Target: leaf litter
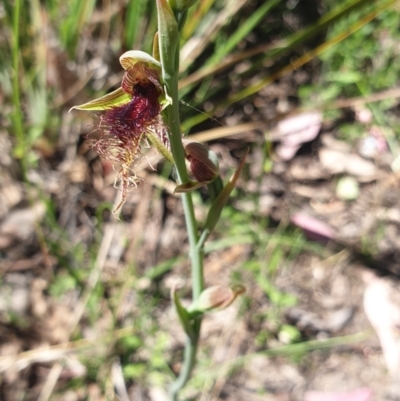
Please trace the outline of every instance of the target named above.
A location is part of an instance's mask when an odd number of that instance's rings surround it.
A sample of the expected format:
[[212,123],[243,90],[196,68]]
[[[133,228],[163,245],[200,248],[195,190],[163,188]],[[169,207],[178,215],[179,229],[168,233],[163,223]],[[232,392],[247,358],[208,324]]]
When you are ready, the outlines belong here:
[[[328,169],[324,173],[323,183],[305,168],[301,181],[289,174],[291,165],[270,175],[283,181],[279,187],[270,186],[262,189],[270,199],[270,213],[280,218],[291,217],[293,223],[308,232],[310,239],[321,236],[327,241],[345,249],[325,259],[305,252],[290,264],[290,269],[280,269],[275,281],[276,288],[295,294],[299,300],[298,306],[286,308],[286,320],[300,331],[305,338],[325,338],[369,330],[368,317],[379,336],[321,353],[314,352],[304,357],[308,364],[296,364],[279,357],[277,361],[257,354],[262,348],[254,342],[259,330],[273,331],[277,329],[267,321],[260,327],[253,326],[251,314],[272,308],[271,301],[256,286],[251,292],[251,309],[238,324],[238,305],[231,306],[230,313],[213,314],[205,320],[203,343],[212,353],[212,366],[234,362],[240,356],[255,353],[237,374],[226,377],[217,374],[215,383],[208,391],[217,398],[236,393],[235,399],[258,399],[255,394],[261,389],[270,394],[270,400],[293,399],[326,399],[373,400],[372,395],[384,398],[392,385],[386,370],[393,371],[396,362],[395,340],[390,341],[374,320],[374,312],[391,308],[376,302],[389,302],[374,293],[370,284],[364,284],[362,272],[377,266],[362,263],[355,252],[362,246],[361,240],[374,239],[375,256],[393,276],[399,273],[394,259],[398,248],[398,193],[397,178],[390,170],[374,164],[377,178],[373,183],[360,180],[360,196],[351,203],[337,198],[332,180],[338,173]],[[78,295],[75,290],[69,291],[59,300],[46,293],[50,282],[43,269],[41,260],[37,258],[37,265],[32,264],[22,271],[4,272],[4,282],[1,300],[3,319],[11,313],[15,313],[35,327],[28,335],[14,337],[12,325],[6,324],[2,337],[0,367],[6,372],[4,384],[6,389],[22,384],[27,372],[37,372],[38,388],[31,394],[37,394],[50,360],[55,362],[71,352],[60,349],[59,353],[46,355],[44,348],[69,341],[64,328],[74,317],[74,310]],[[129,196],[124,210],[126,223],[120,222],[120,229],[115,232],[110,250],[105,256],[103,270],[97,274],[104,284],[120,281],[126,273],[127,253],[123,245],[138,240],[137,231],[146,226],[144,244],[129,253],[143,273],[150,260],[154,263],[179,254],[185,246],[185,236],[181,222],[182,214],[178,200],[170,195],[163,199],[154,199],[149,184],[143,184]],[[236,245],[207,257],[208,285],[221,285],[233,269],[239,269],[252,252],[252,244],[246,246]],[[19,240],[35,237],[34,223],[44,218],[44,206],[35,206],[27,209],[14,208],[15,215],[3,220],[0,231],[4,233],[13,233],[13,238]],[[67,382],[69,377],[84,377],[86,370],[72,354],[60,377],[61,382]],[[160,310],[160,316],[169,316],[159,320],[161,327],[175,339],[169,346],[179,348],[181,335],[170,328],[170,321],[174,319],[173,312],[166,314]],[[16,365],[9,356],[17,357],[27,347],[37,353],[39,357],[22,365]],[[119,317],[129,319],[136,307],[129,290],[123,293],[124,312]],[[82,209],[75,217],[74,231],[78,238],[90,238],[80,228],[87,220],[87,213]],[[168,274],[170,280],[177,276],[184,287],[187,266],[183,262]],[[84,319],[80,327],[85,336],[100,336],[100,330],[87,327]],[[27,255],[25,249],[20,247],[18,253],[14,250],[9,254],[14,264]],[[103,178],[98,196],[111,200],[107,185]],[[316,157],[304,154],[298,157],[308,162],[308,166],[321,163]],[[376,229],[378,217],[386,234],[380,236]],[[278,339],[271,338],[267,346],[274,348],[280,345]],[[80,181],[68,183],[68,192],[81,185]],[[140,205],[145,205],[146,215],[134,213]],[[308,194],[297,189],[305,183],[310,190]],[[321,192],[321,186],[327,193],[322,197],[312,196]],[[61,201],[65,198],[65,191],[57,190]],[[268,374],[254,376],[254,369]],[[96,325],[108,325],[106,317],[103,323],[99,319]],[[6,252],[12,246],[10,242],[3,245]],[[96,180],[101,170],[97,170],[91,179]],[[381,359],[380,344],[384,351],[385,359]],[[82,199],[92,200],[80,192]],[[296,155],[293,160],[284,163],[296,163]],[[344,155],[348,156],[350,150],[346,148]],[[331,211],[327,206],[337,204]],[[136,227],[132,232],[129,228],[132,224]],[[363,301],[366,309],[365,316],[362,307]],[[396,284],[395,278],[386,278]],[[37,320],[34,324],[30,315]],[[159,219],[164,215],[164,223]]]

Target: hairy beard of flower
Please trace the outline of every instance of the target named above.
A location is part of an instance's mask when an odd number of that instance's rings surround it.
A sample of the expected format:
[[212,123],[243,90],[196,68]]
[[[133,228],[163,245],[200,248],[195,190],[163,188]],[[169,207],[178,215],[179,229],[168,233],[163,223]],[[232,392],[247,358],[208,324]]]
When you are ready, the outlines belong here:
[[159,102],[160,90],[154,83],[150,82],[136,84],[133,88],[133,96],[130,102],[105,111],[99,117],[99,123],[96,131],[100,133],[99,139],[90,139],[89,144],[100,156],[113,162],[121,163],[121,168],[116,178],[116,185],[122,192],[122,201],[116,210],[118,210],[126,200],[128,190],[132,187],[136,187],[136,177],[131,168],[132,164],[136,161],[140,159],[141,151],[141,142],[149,131],[155,133],[164,143],[165,128],[160,115],[162,109]]

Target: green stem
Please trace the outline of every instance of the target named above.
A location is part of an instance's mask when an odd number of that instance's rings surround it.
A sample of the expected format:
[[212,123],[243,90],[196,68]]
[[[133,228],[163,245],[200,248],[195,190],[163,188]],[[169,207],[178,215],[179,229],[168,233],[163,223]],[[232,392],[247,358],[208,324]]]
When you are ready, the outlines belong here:
[[171,386],[170,390],[171,400],[176,401],[179,392],[183,387],[189,379],[192,369],[195,364],[198,341],[198,338],[194,341],[187,337],[185,346],[184,355],[184,363],[181,369],[180,374],[178,378]]
[[[168,123],[170,132],[169,137],[172,153],[177,171],[178,183],[181,184],[188,182],[189,178],[186,168],[184,149],[182,143],[180,126],[178,89],[177,68],[174,76],[164,76],[164,79],[168,93],[172,100],[172,104],[167,109]],[[199,297],[204,288],[203,259],[204,251],[203,247],[198,247],[198,231],[197,222],[195,218],[192,193],[182,193],[182,200],[190,248],[190,254],[192,274],[192,296],[194,301]],[[200,318],[193,323],[195,335],[191,340],[188,336],[185,345],[183,365],[178,378],[171,386],[171,394],[172,400],[176,400],[178,392],[182,389],[189,379],[192,370],[196,361],[196,354],[201,324]]]
[[[185,155],[182,143],[181,137],[179,113],[179,104],[177,78],[176,76],[173,77],[164,77],[168,93],[172,100],[172,104],[167,108],[169,128],[170,129],[169,138],[172,152],[177,172],[179,185],[185,183],[189,180],[185,162]],[[192,193],[182,193],[182,199],[190,247],[190,256],[192,264],[193,298],[195,300],[198,298],[204,287],[203,266],[203,250],[197,247],[198,238],[197,225],[194,212]]]
[[[183,27],[187,12],[173,12],[167,0],[157,0],[159,41],[163,80],[166,88],[166,94],[172,102],[166,109],[166,119],[169,130],[168,135],[177,175],[178,184],[183,185],[189,183],[189,177],[186,167],[185,151],[182,142],[179,111],[178,79],[179,63],[179,30]],[[204,288],[203,258],[204,252],[203,246],[199,246],[199,238],[197,222],[195,218],[192,193],[182,193],[182,201],[190,249],[192,281],[192,294],[193,302],[197,301]],[[201,325],[201,319],[192,319],[187,322],[190,328],[183,324],[185,330],[188,335],[186,339],[183,364],[179,376],[171,386],[171,394],[172,400],[176,400],[179,392],[188,381],[196,361],[196,355]]]

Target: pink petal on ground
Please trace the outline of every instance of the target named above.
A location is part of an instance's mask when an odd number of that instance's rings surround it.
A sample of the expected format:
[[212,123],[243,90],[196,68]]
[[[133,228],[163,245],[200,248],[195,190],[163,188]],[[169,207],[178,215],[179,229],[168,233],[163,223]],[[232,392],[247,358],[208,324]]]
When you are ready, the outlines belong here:
[[291,222],[303,230],[307,238],[320,242],[325,242],[336,238],[335,232],[330,226],[323,222],[319,220],[304,213],[297,213],[291,217]]
[[369,282],[364,292],[364,309],[368,319],[375,330],[379,338],[385,362],[388,369],[392,376],[398,378],[400,373],[400,343],[398,337],[398,328],[400,325],[400,294],[396,283],[391,283],[389,278],[384,278],[376,277],[369,278]]
[[361,388],[347,392],[336,392],[314,391],[306,392],[305,396],[304,401],[371,401],[373,396],[372,390],[368,388]]
[[296,145],[292,145],[287,143],[283,141],[276,149],[276,154],[278,155],[281,160],[286,161],[290,160],[294,157],[301,146],[300,144]]
[[322,122],[322,114],[318,112],[311,112],[302,114],[282,120],[272,132],[271,136],[273,140],[280,140],[281,144],[277,149],[277,154],[284,160],[289,160],[292,158],[303,143],[309,142],[316,138],[320,130]]
[[370,109],[369,109],[362,107],[355,110],[355,114],[356,120],[363,124],[367,124],[371,123],[373,119],[373,115]]

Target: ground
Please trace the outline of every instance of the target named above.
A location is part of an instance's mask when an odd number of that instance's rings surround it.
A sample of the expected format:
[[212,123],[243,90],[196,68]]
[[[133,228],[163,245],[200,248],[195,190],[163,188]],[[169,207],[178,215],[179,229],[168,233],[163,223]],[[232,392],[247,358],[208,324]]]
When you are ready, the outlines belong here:
[[[246,308],[241,300],[226,310],[206,316],[202,333],[202,345],[207,356],[200,365],[198,376],[209,373],[200,399],[262,400],[313,400],[311,391],[339,392],[365,391],[363,399],[390,400],[393,383],[387,370],[378,339],[365,315],[362,298],[369,280],[363,276],[374,271],[394,274],[385,280],[394,280],[397,273],[394,256],[398,250],[398,195],[397,177],[384,165],[371,161],[373,177],[360,184],[360,193],[354,201],[342,200],[335,195],[335,176],[321,160],[321,153],[342,145],[348,161],[356,152],[333,138],[331,132],[323,132],[308,150],[287,162],[278,162],[262,180],[260,204],[267,198],[262,214],[290,224],[290,216],[310,237],[317,232],[324,243],[313,250],[306,247],[313,241],[306,240],[289,260],[280,259],[273,277],[267,268],[257,273],[274,284],[255,280],[248,263],[258,244],[249,236],[230,234],[231,244],[208,254],[205,267],[207,285],[228,284],[233,272],[240,274],[246,286]],[[98,305],[97,321],[91,326],[85,309],[89,301],[74,288],[67,290],[60,299],[47,291],[53,279],[54,258],[35,247],[34,223],[46,210],[41,202],[31,206],[13,209],[2,222],[2,248],[9,251],[8,261],[3,263],[1,368],[4,375],[2,386],[4,399],[17,399],[11,394],[29,389],[33,394],[43,386],[55,361],[69,354],[60,377],[64,383],[88,370],[76,358],[88,345],[81,345],[78,352],[70,351],[74,343],[64,346],[79,320],[84,339],[94,337],[97,345],[102,343],[100,337],[110,324],[110,306]],[[154,285],[166,300],[158,305],[159,311],[152,315],[165,335],[170,358],[182,345],[184,338],[168,299],[168,291],[174,284],[187,289],[190,283],[186,258],[165,269],[153,284],[147,270],[149,265],[180,255],[186,244],[182,212],[178,198],[168,193],[169,182],[157,182],[158,176],[150,170],[139,187],[131,193],[122,213],[132,213],[130,218],[120,222],[112,215],[103,227],[102,244],[89,280],[102,281],[107,297],[116,301],[114,291],[120,291],[117,317],[126,325],[134,316],[143,301],[136,298],[135,289],[154,291]],[[300,344],[282,329],[282,322],[296,328],[303,340],[327,340],[326,348],[289,348]],[[74,182],[65,180],[65,173],[56,172],[64,179],[53,181],[53,191],[58,196],[73,198]],[[67,228],[75,233],[77,243],[96,234],[83,225],[74,223],[65,209]],[[276,291],[296,297],[297,305],[289,306],[274,298],[269,284]],[[118,192],[110,185],[100,181],[100,193],[111,201]],[[375,259],[361,258],[361,248],[370,242],[376,246]],[[263,257],[272,257],[282,239],[272,236]],[[144,388],[140,391],[134,385],[128,391],[138,391],[150,399],[163,399],[157,391]],[[129,254],[135,254],[136,268],[130,284],[126,262]],[[100,359],[110,352],[107,345],[90,350],[90,355]],[[18,192],[21,187],[9,177],[9,193]],[[75,176],[87,179],[83,162],[75,171]],[[267,350],[283,347],[281,356],[270,357]],[[80,399],[79,392],[71,392],[58,399]],[[246,199],[237,198],[237,207],[247,209]],[[145,340],[144,349],[154,347],[153,339]],[[153,198],[161,186],[165,194],[162,198]],[[27,254],[26,245],[30,240],[34,253]],[[258,156],[256,148],[249,158],[255,162]],[[250,184],[243,179],[240,185],[245,191]],[[337,345],[328,341],[343,335]],[[92,182],[105,180],[93,175]],[[138,357],[143,363],[150,355]],[[213,148],[217,151],[222,148],[219,143]],[[56,187],[65,184],[69,190]],[[302,235],[294,230],[292,237]],[[334,169],[341,169],[337,161]],[[263,135],[255,133],[260,141]]]

